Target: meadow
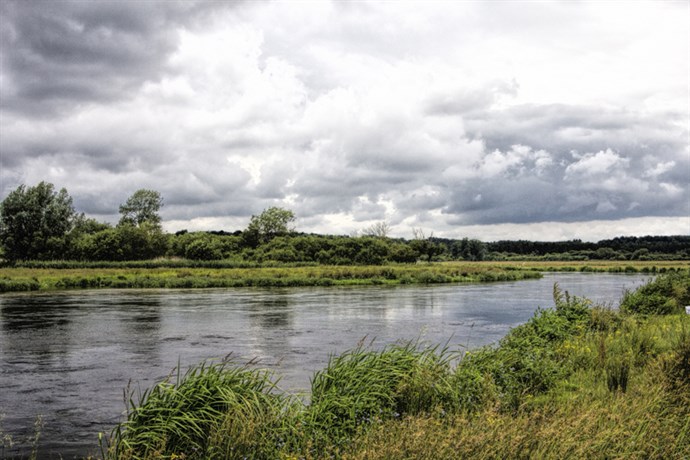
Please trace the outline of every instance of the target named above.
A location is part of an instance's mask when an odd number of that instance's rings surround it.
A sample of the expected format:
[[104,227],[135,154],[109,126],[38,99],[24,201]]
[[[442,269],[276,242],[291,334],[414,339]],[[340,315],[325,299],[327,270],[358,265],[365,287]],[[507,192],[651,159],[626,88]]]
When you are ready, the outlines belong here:
[[690,304],[690,271],[683,270],[663,275],[634,292],[625,293],[618,310],[592,304],[588,299],[573,297],[554,285],[554,308],[537,311],[530,320],[514,329],[496,345],[475,350],[453,350],[440,346],[431,347],[413,343],[398,343],[377,351],[363,344],[331,359],[326,367],[313,376],[309,401],[281,390],[279,379],[269,371],[231,362],[204,363],[159,383],[139,396],[129,394],[126,420],[101,440],[105,459],[324,459],[587,458],[640,458],[677,459],[690,457],[690,315],[686,315],[682,306]]
[[690,268],[689,261],[619,261],[558,262],[441,262],[412,264],[362,265],[312,265],[288,264],[263,266],[220,261],[191,261],[175,259],[163,260],[120,262],[37,262],[0,267],[0,292],[43,291],[72,289],[185,288],[270,287],[352,285],[387,285],[511,281],[541,277],[543,271],[566,271],[657,274]]

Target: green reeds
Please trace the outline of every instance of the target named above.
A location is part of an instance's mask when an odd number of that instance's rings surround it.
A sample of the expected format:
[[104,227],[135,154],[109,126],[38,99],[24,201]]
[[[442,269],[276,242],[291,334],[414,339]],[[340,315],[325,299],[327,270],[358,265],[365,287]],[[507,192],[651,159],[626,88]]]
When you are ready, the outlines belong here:
[[362,345],[330,359],[327,367],[313,375],[309,405],[278,390],[267,372],[225,363],[217,365],[201,364],[173,383],[165,380],[144,394],[138,403],[129,403],[127,420],[114,430],[106,457],[113,459],[196,459],[207,458],[298,459],[341,458],[345,459],[566,458],[690,458],[690,317],[686,315],[634,315],[591,305],[588,300],[569,296],[554,286],[555,309],[540,310],[526,323],[514,329],[496,346],[462,353],[443,347],[427,347],[415,342],[391,345],[378,350]]
[[450,362],[457,356],[446,348],[430,347],[420,347],[418,343],[410,342],[405,344],[391,345],[380,351],[368,349],[361,345],[338,356],[333,356],[324,370],[316,372],[312,380],[311,403],[305,414],[305,421],[319,440],[342,443],[359,430],[371,424],[412,414],[430,412],[439,407],[445,411],[458,406],[458,398],[454,390]]
[[434,264],[428,265],[284,267],[238,268],[161,267],[121,268],[0,268],[0,292],[32,290],[94,289],[105,288],[116,289],[139,288],[186,288],[271,287],[322,286],[423,284],[461,282],[483,282],[510,281],[539,278],[542,274],[532,271],[506,270],[487,265],[470,267],[458,264]]
[[244,366],[234,366],[225,362],[217,364],[203,363],[191,369],[174,383],[167,380],[144,392],[137,403],[129,396],[127,420],[117,426],[113,432],[106,456],[112,459],[142,459],[165,458],[204,459],[213,458],[241,458],[260,454],[260,458],[267,458],[282,447],[282,440],[293,427],[283,421],[293,412],[296,401],[277,392],[270,373]]

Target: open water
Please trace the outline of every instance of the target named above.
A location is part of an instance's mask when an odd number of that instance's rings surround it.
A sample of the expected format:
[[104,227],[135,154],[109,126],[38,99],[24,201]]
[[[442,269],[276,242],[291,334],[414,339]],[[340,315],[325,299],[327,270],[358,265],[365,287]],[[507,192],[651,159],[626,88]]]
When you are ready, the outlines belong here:
[[[172,373],[179,363],[182,370],[203,360],[220,360],[229,355],[240,364],[253,360],[281,376],[280,387],[293,393],[307,392],[311,375],[326,364],[330,355],[355,347],[362,339],[378,348],[399,340],[420,340],[431,344],[448,343],[452,349],[485,345],[499,340],[509,329],[528,320],[538,307],[551,308],[554,281],[573,294],[616,307],[625,289],[633,289],[649,279],[647,275],[552,273],[541,279],[505,283],[385,287],[183,290],[101,290],[60,292],[44,294],[0,294],[0,458],[28,457],[36,416],[43,416],[38,458],[75,458],[98,453],[98,432],[109,433],[124,413],[123,390],[127,387],[144,390]],[[1,441],[6,434],[13,438],[14,448]]]

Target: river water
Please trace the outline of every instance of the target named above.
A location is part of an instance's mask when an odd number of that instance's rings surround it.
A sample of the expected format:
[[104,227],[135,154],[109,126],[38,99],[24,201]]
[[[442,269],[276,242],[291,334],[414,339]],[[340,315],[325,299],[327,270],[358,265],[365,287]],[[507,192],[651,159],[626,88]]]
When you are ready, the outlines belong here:
[[[219,360],[230,354],[239,363],[257,359],[259,367],[272,368],[281,378],[279,387],[295,393],[306,392],[313,371],[324,367],[330,355],[352,348],[363,339],[377,347],[400,340],[419,340],[433,344],[448,343],[454,349],[485,345],[499,340],[509,329],[528,320],[538,307],[551,308],[554,281],[571,293],[616,307],[624,290],[635,288],[650,278],[646,275],[551,273],[542,279],[503,283],[424,286],[266,289],[75,291],[40,294],[7,294],[0,296],[0,459],[27,455],[36,416],[43,416],[38,458],[74,458],[97,453],[97,432],[108,432],[120,419],[124,409],[123,388],[145,389],[171,373],[179,363],[182,370],[205,359]],[[3,435],[11,435],[15,443],[13,449],[2,443]]]

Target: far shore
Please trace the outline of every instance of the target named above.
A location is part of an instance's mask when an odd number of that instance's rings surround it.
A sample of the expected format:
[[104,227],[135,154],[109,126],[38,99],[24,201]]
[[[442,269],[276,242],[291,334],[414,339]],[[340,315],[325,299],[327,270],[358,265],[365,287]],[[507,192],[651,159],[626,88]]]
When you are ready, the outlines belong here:
[[690,270],[690,261],[508,261],[486,262],[443,262],[370,266],[293,265],[269,266],[253,266],[234,261],[215,261],[206,263],[181,259],[158,259],[145,261],[97,263],[61,261],[27,263],[16,266],[0,268],[0,292],[45,291],[75,289],[182,288],[265,287],[431,284],[512,281],[539,278],[542,272],[554,271],[658,274],[669,271]]

